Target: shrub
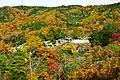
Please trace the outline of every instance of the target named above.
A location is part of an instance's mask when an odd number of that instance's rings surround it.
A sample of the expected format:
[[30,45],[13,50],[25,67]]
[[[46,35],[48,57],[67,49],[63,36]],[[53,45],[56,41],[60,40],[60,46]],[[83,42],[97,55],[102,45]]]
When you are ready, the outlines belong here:
[[112,51],[116,52],[120,52],[120,47],[113,43],[109,44],[108,45],[108,46]]

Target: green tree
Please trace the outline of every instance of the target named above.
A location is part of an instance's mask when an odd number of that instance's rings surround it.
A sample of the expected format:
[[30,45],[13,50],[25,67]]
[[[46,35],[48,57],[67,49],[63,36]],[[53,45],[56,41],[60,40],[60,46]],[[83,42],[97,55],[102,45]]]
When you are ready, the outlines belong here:
[[113,33],[117,32],[117,30],[113,24],[111,23],[109,23],[105,25],[102,31],[99,32],[100,37],[100,41],[101,45],[105,46],[110,42],[108,41],[110,37],[111,37]]
[[64,30],[63,32],[61,28],[58,28],[56,32],[55,30],[55,38],[58,39],[66,37],[65,36]]
[[5,61],[6,61],[5,70],[6,73],[7,71],[8,75],[8,80],[26,80],[26,75],[28,71],[27,72],[28,59],[27,61],[28,57],[27,55],[29,55],[25,52],[17,51],[18,52],[14,52],[10,55],[8,57]]
[[4,79],[3,78],[3,74],[5,71],[5,66],[7,58],[6,54],[0,52],[0,80]]
[[51,27],[48,35],[47,36],[47,40],[54,42],[55,40],[55,33],[56,33],[53,27]]
[[79,38],[81,34],[81,32],[76,28],[75,28],[72,33],[73,38]]
[[117,30],[112,23],[110,23],[106,24],[103,28],[103,30],[99,31],[96,29],[92,31],[94,32],[92,32],[90,41],[92,44],[93,45],[100,45],[104,46],[108,45],[109,41],[109,39],[112,35],[113,33],[117,32]]
[[91,36],[90,41],[93,46],[94,45],[101,45],[100,39],[100,35],[98,29],[94,29],[96,30],[93,30],[91,35],[90,38]]

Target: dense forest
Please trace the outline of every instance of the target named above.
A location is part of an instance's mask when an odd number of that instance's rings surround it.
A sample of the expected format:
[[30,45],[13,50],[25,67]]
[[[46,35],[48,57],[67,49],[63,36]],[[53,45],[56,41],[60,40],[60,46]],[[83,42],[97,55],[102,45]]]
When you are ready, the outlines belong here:
[[[5,6],[0,8],[0,80],[120,80],[120,3],[114,3],[116,4],[102,5],[92,5],[86,6],[74,5],[64,6],[64,5],[56,7],[32,6],[12,6],[14,7]],[[49,41],[55,44],[57,40],[66,38],[79,39],[84,37],[88,37],[89,43],[82,43],[76,44],[68,42],[54,47],[47,48],[44,41]],[[84,46],[85,50],[81,50]]]

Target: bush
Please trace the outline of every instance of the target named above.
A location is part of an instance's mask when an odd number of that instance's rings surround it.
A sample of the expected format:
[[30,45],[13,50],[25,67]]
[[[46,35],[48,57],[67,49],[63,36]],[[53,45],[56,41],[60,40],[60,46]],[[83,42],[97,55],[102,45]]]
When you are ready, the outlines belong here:
[[120,47],[113,43],[109,44],[108,45],[108,46],[112,51],[116,52],[120,52]]

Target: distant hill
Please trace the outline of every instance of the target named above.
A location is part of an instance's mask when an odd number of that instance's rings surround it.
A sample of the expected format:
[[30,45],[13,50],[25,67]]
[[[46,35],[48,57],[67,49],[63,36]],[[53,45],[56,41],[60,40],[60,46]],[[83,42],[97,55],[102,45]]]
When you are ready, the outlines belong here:
[[105,5],[108,7],[113,8],[120,8],[120,2],[112,4],[109,5]]
[[62,6],[55,7],[33,6],[17,6],[11,7],[7,6],[0,8],[0,29],[1,29],[0,33],[5,35],[15,31],[17,32],[25,30],[28,28],[32,30],[39,30],[43,27],[65,27],[69,29],[72,28],[77,27],[81,27],[87,29],[89,30],[87,31],[91,31],[96,28],[100,28],[105,26],[107,24],[112,23],[116,21],[118,21],[120,8],[120,3],[114,3],[116,4],[102,5],[97,5],[91,6],[93,5],[87,6],[76,5]]

